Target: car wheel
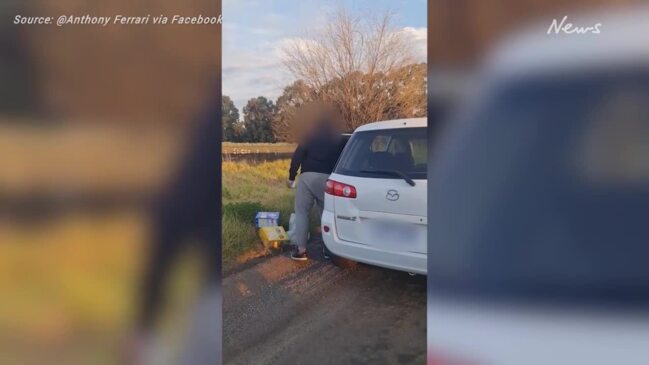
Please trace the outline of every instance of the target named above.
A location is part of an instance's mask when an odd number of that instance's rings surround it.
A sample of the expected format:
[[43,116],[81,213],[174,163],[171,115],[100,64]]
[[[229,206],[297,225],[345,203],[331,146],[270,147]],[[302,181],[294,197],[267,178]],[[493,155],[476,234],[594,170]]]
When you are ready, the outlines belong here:
[[334,254],[325,247],[327,246],[323,246],[323,251],[325,255],[329,256],[329,260],[336,266],[347,269],[356,267],[358,263],[352,260],[341,257]]

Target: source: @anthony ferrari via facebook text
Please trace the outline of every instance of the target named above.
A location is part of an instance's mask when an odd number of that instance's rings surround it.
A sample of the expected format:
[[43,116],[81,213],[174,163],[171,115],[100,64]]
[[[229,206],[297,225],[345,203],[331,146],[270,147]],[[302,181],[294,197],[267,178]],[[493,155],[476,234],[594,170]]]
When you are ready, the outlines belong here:
[[222,15],[215,16],[193,15],[189,16],[177,15],[168,16],[163,14],[154,16],[150,14],[139,16],[128,16],[119,14],[112,16],[94,16],[88,14],[84,15],[79,15],[41,16],[31,16],[15,15],[13,25],[56,25],[60,27],[64,26],[81,25],[92,25],[105,27],[111,25],[211,25],[222,24]]

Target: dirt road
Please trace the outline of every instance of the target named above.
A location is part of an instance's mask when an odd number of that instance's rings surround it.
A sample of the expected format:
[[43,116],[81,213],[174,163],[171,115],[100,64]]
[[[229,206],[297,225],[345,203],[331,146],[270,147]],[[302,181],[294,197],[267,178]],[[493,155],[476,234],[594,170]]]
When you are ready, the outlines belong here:
[[293,262],[286,254],[263,259],[223,279],[224,309],[224,364],[424,364],[426,351],[426,281],[424,276],[411,277],[406,273],[392,271],[359,264],[348,268],[340,268],[322,258],[320,242],[309,244],[309,261],[303,263]]

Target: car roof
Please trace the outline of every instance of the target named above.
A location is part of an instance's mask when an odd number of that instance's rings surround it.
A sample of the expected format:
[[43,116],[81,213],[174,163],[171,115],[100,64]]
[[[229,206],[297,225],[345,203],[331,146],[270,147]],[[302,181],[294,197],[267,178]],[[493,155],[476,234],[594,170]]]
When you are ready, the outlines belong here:
[[401,119],[381,121],[366,124],[357,128],[354,132],[388,129],[406,128],[425,127],[427,126],[427,118],[424,117],[420,118],[415,118]]
[[[489,56],[484,67],[490,75],[505,75],[544,72],[569,71],[608,68],[617,68],[629,65],[649,65],[649,43],[645,37],[649,32],[649,6],[637,5],[616,10],[600,11],[574,15],[564,14],[538,22],[513,32],[498,45]],[[563,24],[572,23],[573,27],[592,27],[599,23],[600,33],[567,34],[562,32],[557,34],[550,30],[554,20],[560,24],[565,15],[567,17]]]

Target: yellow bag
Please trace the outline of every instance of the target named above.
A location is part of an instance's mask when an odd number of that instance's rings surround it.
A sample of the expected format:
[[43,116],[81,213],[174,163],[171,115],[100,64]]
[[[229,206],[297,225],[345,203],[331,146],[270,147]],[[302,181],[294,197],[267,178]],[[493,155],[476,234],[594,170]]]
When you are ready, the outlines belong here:
[[261,239],[265,247],[270,248],[279,248],[282,242],[289,240],[288,236],[283,227],[279,226],[270,226],[268,227],[261,227],[258,231],[259,236]]

